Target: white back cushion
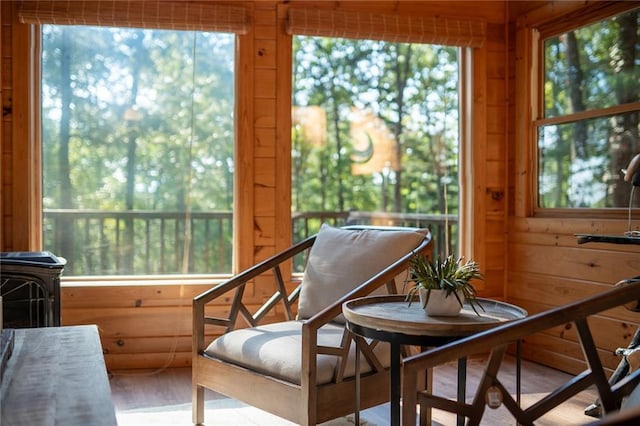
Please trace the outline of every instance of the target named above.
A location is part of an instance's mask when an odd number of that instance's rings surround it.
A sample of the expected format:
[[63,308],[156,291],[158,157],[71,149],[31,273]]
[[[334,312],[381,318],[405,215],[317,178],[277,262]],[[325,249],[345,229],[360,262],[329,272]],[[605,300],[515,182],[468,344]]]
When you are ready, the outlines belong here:
[[416,231],[412,230],[377,230],[373,229],[357,230],[346,230],[323,224],[310,251],[308,260],[303,277],[298,307],[298,319],[307,319],[329,306],[346,294],[414,249],[424,240],[427,230]]

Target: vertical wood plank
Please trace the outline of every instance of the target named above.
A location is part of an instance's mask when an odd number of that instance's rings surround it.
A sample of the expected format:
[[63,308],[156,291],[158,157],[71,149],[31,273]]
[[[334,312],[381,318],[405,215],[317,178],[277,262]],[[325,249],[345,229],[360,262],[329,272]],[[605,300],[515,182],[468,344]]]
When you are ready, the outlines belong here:
[[[251,25],[247,34],[236,36],[237,48],[235,71],[236,71],[236,86],[235,90],[236,108],[235,169],[236,176],[234,190],[234,249],[233,271],[237,272],[245,269],[253,264],[254,240],[254,222],[253,218],[255,202],[254,182],[255,178],[254,171],[254,122],[255,118],[254,103],[254,32]],[[249,18],[253,19],[253,8],[249,7]]]
[[[473,49],[473,67],[472,71],[473,81],[472,91],[473,110],[472,135],[473,190],[474,196],[472,208],[473,216],[471,225],[473,234],[471,243],[473,248],[472,253],[465,254],[469,258],[473,257],[480,265],[486,265],[486,229],[484,225],[486,220],[486,199],[487,175],[488,169],[486,161],[487,127],[487,80],[486,45],[478,49]],[[489,284],[485,283],[486,288]]]
[[[5,179],[9,179],[3,174],[4,170],[5,155],[4,152],[4,111],[0,121],[0,250],[4,245],[4,218],[3,197],[5,186]],[[0,103],[3,107],[4,110],[4,94],[5,90],[4,79],[4,58],[7,53],[4,46],[5,39],[4,35],[5,31],[5,27],[3,17],[5,14],[6,4],[0,4]]]
[[11,137],[12,185],[11,213],[13,230],[11,245],[12,250],[40,250],[39,228],[39,210],[41,195],[39,180],[40,170],[36,170],[40,163],[39,154],[35,146],[35,134],[31,125],[31,120],[37,118],[33,116],[34,100],[33,93],[30,89],[31,79],[30,55],[31,51],[28,47],[34,40],[34,35],[30,26],[19,23],[15,11],[15,3],[12,8],[11,69],[12,76],[11,101],[12,132]]
[[[292,81],[291,75],[292,65],[292,37],[284,33],[287,5],[278,3],[277,12],[276,32],[277,48],[277,77],[276,108],[277,112],[276,135],[276,167],[278,171],[276,178],[276,218],[291,217],[291,103]],[[276,249],[280,250],[285,248],[292,243],[292,228],[290,220],[276,220],[276,230],[275,235]]]

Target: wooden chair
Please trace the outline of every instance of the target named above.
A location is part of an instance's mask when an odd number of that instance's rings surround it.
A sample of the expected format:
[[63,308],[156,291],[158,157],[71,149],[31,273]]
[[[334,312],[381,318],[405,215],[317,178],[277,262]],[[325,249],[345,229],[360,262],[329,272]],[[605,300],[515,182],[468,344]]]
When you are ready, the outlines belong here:
[[[355,404],[355,346],[352,335],[346,330],[341,312],[344,301],[376,292],[398,293],[397,278],[405,275],[414,252],[431,254],[432,246],[429,231],[412,228],[383,228],[361,227],[335,228],[323,224],[319,233],[258,264],[196,297],[193,302],[193,358],[192,367],[193,405],[193,423],[204,423],[204,389],[207,388],[302,425],[312,425],[353,413]],[[361,345],[362,350],[360,401],[362,409],[389,401],[389,348],[371,341],[371,346]],[[306,253],[308,258],[301,282],[290,292],[283,276],[293,257]],[[275,292],[263,305],[251,312],[250,287],[259,281],[264,286],[266,276],[273,281]],[[211,317],[210,313],[222,301],[231,301],[223,316]],[[205,335],[205,325],[217,326],[219,336],[211,343],[211,333]]]
[[[609,290],[592,297],[534,315],[414,356],[406,357],[403,366],[403,401],[402,424],[416,426],[416,403],[420,404],[421,409],[437,408],[468,417],[467,425],[478,425],[484,413],[486,400],[498,397],[520,425],[532,425],[540,417],[591,385],[595,385],[600,402],[607,416],[595,424],[622,424],[617,421],[633,415],[636,423],[625,424],[640,424],[640,411],[631,406],[628,413],[616,414],[624,397],[630,394],[640,381],[640,368],[615,383],[608,382],[587,322],[588,317],[618,306],[635,305],[640,298],[640,279],[624,280]],[[508,346],[535,333],[567,324],[573,323],[577,331],[588,368],[557,389],[525,409],[520,407],[498,379],[498,371]],[[487,348],[491,348],[490,356],[480,380],[472,403],[453,401],[421,390],[416,392],[416,383],[427,369],[468,356],[487,352]]]

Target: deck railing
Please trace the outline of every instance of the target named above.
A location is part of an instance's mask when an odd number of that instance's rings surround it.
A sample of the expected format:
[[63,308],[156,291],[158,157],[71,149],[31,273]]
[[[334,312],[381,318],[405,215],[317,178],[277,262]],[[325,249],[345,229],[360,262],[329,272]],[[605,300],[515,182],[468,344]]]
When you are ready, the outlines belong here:
[[[94,275],[152,275],[194,273],[205,273],[220,274],[230,273],[232,266],[232,212],[192,212],[187,216],[184,212],[108,211],[57,209],[46,209],[44,213],[45,241],[44,245],[46,249],[66,259],[65,276]],[[455,254],[458,225],[456,216],[392,213],[350,212],[316,212],[294,213],[292,219],[294,242],[316,233],[323,222],[338,226],[357,224],[428,227],[433,235],[436,253],[444,253],[446,240],[451,242],[450,250]]]

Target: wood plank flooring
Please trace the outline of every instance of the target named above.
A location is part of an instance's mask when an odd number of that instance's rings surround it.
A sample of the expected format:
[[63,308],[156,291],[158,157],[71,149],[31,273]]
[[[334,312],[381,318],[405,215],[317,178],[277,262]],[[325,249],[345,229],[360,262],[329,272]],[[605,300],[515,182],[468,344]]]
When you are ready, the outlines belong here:
[[[110,381],[113,399],[119,423],[126,426],[130,424],[158,426],[159,419],[166,419],[167,424],[190,424],[191,385],[190,368],[173,368],[156,371],[147,371],[143,370],[112,372]],[[290,425],[292,423],[274,417],[251,407],[251,408],[208,390],[206,394],[207,403],[226,408],[218,413],[232,413],[229,415],[205,416],[207,425],[253,425],[257,424]],[[531,362],[523,361],[522,376],[522,406],[528,406],[566,381],[570,376],[564,373]],[[595,390],[589,388],[540,419],[536,424],[543,425],[578,425],[588,423],[595,419],[584,415],[584,408],[595,400]],[[437,368],[434,375],[434,393],[453,398],[456,393],[457,373],[456,364],[452,363]],[[367,425],[385,426],[389,424],[389,408],[388,403],[363,411],[362,417],[367,420]],[[502,407],[496,410],[487,409],[482,424],[487,426],[516,425],[515,421],[508,411]],[[484,365],[484,358],[475,358],[468,361],[467,396],[468,400],[473,397],[474,390]],[[513,358],[507,358],[500,373],[499,378],[511,393],[515,395],[515,363]],[[436,410],[434,414],[434,425],[455,425],[455,415]],[[182,411],[178,420],[169,420],[167,406]],[[127,414],[136,413],[135,422],[131,423]]]

